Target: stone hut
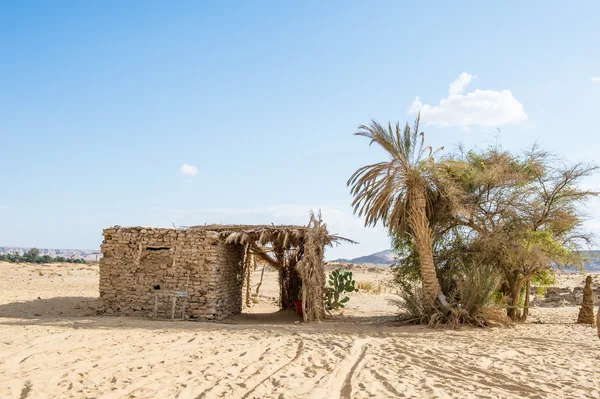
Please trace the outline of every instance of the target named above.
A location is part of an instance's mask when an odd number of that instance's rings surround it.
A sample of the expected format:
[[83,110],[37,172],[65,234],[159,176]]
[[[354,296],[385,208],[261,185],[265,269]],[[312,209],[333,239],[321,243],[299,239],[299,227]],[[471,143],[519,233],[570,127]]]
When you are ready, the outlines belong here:
[[243,226],[221,225],[199,226],[180,229],[114,226],[103,231],[102,256],[100,263],[100,298],[107,312],[126,315],[133,314],[149,315],[153,313],[155,293],[161,290],[186,290],[189,296],[184,317],[193,319],[220,320],[242,312],[243,305],[250,303],[248,296],[251,272],[252,258],[256,257],[279,270],[280,278],[281,308],[292,308],[297,300],[302,300],[304,321],[318,321],[324,316],[323,289],[325,284],[324,267],[324,247],[345,239],[328,233],[320,217],[311,216],[309,226]]

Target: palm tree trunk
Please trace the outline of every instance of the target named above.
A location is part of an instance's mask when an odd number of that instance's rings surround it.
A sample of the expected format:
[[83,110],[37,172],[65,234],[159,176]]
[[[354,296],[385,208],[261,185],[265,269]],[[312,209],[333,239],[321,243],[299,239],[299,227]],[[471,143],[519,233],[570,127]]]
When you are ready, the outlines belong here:
[[410,198],[409,221],[419,258],[422,283],[424,294],[430,299],[432,306],[435,302],[436,298],[440,298],[441,302],[445,302],[437,276],[436,270],[433,258],[433,236],[427,216],[427,207],[424,189],[421,187],[413,187],[410,191]]

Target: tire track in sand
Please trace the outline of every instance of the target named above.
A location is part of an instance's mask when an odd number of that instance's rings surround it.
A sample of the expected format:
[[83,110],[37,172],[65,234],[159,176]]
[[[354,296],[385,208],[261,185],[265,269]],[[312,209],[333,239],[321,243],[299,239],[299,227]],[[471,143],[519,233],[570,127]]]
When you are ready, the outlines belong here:
[[358,366],[365,356],[369,346],[368,344],[364,344],[361,349],[360,355],[357,358],[349,372],[346,376],[344,383],[340,391],[340,399],[350,399],[352,391],[352,378]]
[[251,389],[244,394],[241,399],[245,399],[260,386],[274,375],[281,371],[281,370],[289,365],[295,361],[301,356],[304,345],[304,341],[301,339],[298,345],[297,351],[295,356],[291,360],[287,362],[272,373],[270,374],[262,380]]
[[333,397],[331,392],[339,392],[340,399],[346,399],[351,397],[352,378],[361,362],[364,358],[371,339],[367,338],[362,338],[354,341],[350,347],[344,347],[343,350],[349,350],[349,354],[341,360],[341,362],[330,372],[321,378],[311,392],[312,397]]

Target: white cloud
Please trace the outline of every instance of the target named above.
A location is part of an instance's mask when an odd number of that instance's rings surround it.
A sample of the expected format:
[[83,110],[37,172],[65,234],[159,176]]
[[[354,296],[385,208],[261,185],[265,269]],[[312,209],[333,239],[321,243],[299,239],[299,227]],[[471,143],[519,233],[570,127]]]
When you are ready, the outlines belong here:
[[459,94],[463,92],[466,86],[470,83],[473,78],[473,76],[465,72],[462,72],[456,80],[451,83],[449,89],[449,94],[451,95],[455,94]]
[[591,79],[590,80],[594,83],[600,83],[600,77],[594,76],[589,78]]
[[144,216],[144,221],[138,224],[144,225],[151,221],[151,226],[171,227],[174,223],[177,226],[188,226],[208,224],[280,224],[307,225],[309,218],[309,210],[321,211],[330,233],[335,233],[359,242],[359,245],[344,244],[331,248],[327,248],[326,259],[352,258],[369,254],[390,248],[390,241],[382,227],[370,228],[365,228],[362,220],[353,215],[351,208],[340,208],[328,206],[275,205],[264,207],[247,209],[241,208],[214,208],[192,209],[178,209],[155,207],[147,208],[150,214]]
[[416,97],[409,109],[409,113],[414,114],[421,112],[421,118],[425,123],[445,127],[460,127],[466,130],[473,126],[492,127],[497,127],[508,124],[526,122],[528,118],[521,103],[514,97],[511,91],[507,90],[500,91],[476,89],[463,95],[464,90],[475,77],[463,71],[449,86],[448,96],[440,101],[439,105],[433,105],[423,104],[420,97]]
[[194,176],[198,175],[199,172],[196,166],[189,165],[184,163],[179,169],[179,172],[184,175]]

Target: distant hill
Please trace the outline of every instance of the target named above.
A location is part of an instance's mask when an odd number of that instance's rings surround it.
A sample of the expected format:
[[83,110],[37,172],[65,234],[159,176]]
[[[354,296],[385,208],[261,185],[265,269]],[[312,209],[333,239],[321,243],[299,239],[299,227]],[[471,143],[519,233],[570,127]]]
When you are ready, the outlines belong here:
[[589,261],[585,263],[585,268],[587,272],[600,272],[600,250],[595,250],[591,251],[585,251],[585,256],[589,258]]
[[[97,250],[89,250],[67,249],[48,249],[38,248],[40,252],[40,255],[48,255],[52,257],[60,256],[66,258],[82,259],[87,261],[91,261],[96,260],[96,256],[100,258],[101,254],[95,255],[101,251]],[[22,255],[32,248],[8,247],[0,247],[0,254],[12,254],[17,253]]]
[[[336,259],[331,262],[358,264],[393,265],[395,261],[392,250],[386,250],[375,253],[351,259]],[[53,257],[60,256],[67,258],[82,259],[89,261],[93,261],[102,257],[98,250],[59,249],[48,249],[38,248],[41,255],[48,255]],[[600,250],[586,251],[585,254],[590,260],[586,263],[585,268],[587,272],[600,272]],[[0,247],[0,254],[16,253],[23,254],[32,248],[10,247]]]
[[368,264],[387,265],[391,265],[395,263],[393,251],[389,250],[385,250],[383,251],[364,256],[352,259],[337,259],[332,262],[346,263],[359,264]]
[[[393,265],[395,261],[393,252],[390,249],[375,253],[351,259],[338,259],[331,261],[333,262],[353,264],[366,264],[389,265]],[[591,259],[586,263],[585,268],[587,272],[600,272],[600,250],[596,250],[592,251],[585,251],[585,256]]]

